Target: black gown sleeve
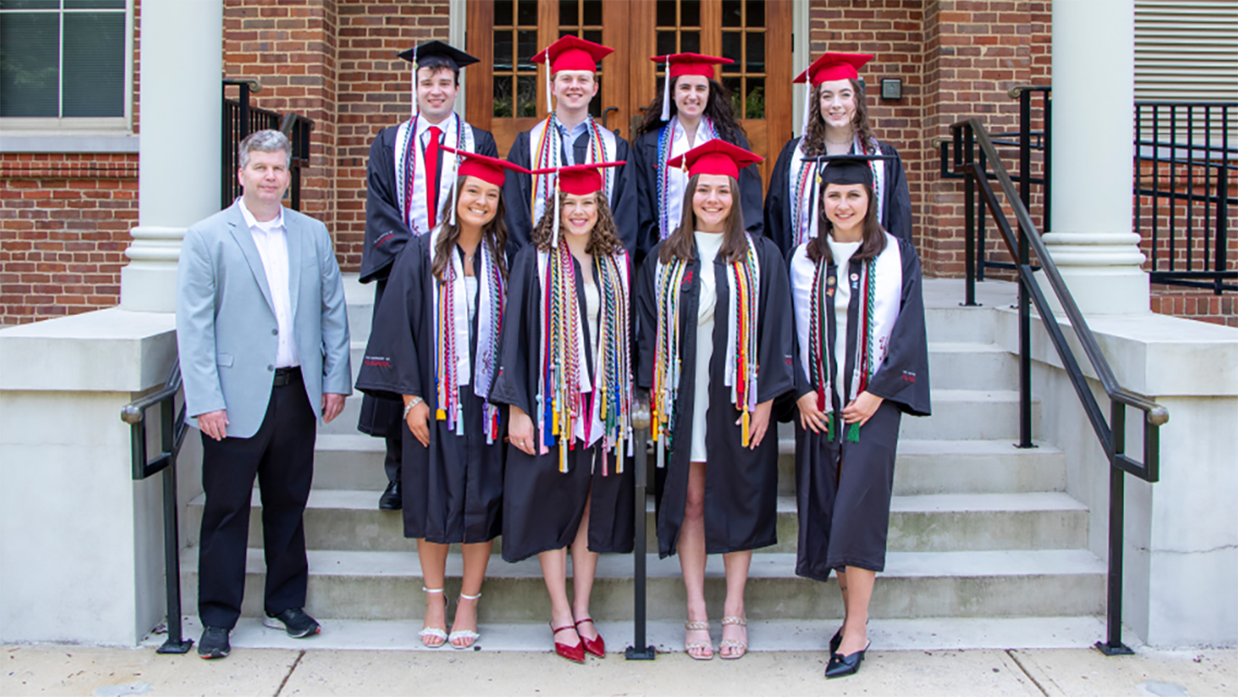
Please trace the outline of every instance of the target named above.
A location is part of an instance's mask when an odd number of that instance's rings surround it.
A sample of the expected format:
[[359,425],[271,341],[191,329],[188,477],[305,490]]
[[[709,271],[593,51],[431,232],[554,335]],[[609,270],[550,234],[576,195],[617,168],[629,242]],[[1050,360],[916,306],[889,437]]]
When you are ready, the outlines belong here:
[[635,295],[636,347],[636,387],[647,390],[652,389],[657,331],[657,301],[655,290],[657,260],[661,244],[653,245],[646,259],[639,269]]
[[537,299],[540,294],[538,287],[536,248],[528,245],[517,254],[511,268],[500,340],[498,372],[489,396],[491,402],[519,407],[537,423],[530,377],[537,368],[536,363],[540,357],[531,352],[531,339],[541,333],[531,324],[539,321]]
[[[532,188],[532,176],[508,170],[506,174],[503,195],[506,212],[505,219],[508,235],[508,246],[513,256],[527,245],[531,236],[532,226],[530,203]],[[529,135],[527,131],[518,134],[507,155],[507,161],[529,169]]]
[[756,237],[761,268],[761,304],[759,321],[757,402],[761,403],[781,397],[795,388],[794,369],[794,331],[792,302],[785,260],[775,244],[764,238]]
[[927,416],[931,414],[928,350],[920,262],[913,246],[908,240],[898,240],[902,262],[902,292],[899,315],[892,330],[889,350],[884,361],[868,384],[867,391],[874,395],[895,403],[902,412],[917,416]]
[[885,196],[885,222],[887,231],[902,240],[912,242],[912,219],[909,189],[903,164],[897,150],[889,144],[879,143],[883,154],[892,155],[895,159],[885,161],[887,189]]
[[637,252],[635,257],[638,265],[660,239],[660,235],[657,206],[657,184],[655,167],[658,131],[643,133],[633,146],[631,166],[636,185],[637,211]]
[[484,155],[489,157],[498,158],[497,146],[492,134],[488,131],[470,125],[473,131],[474,137],[474,150],[477,154]]
[[[739,181],[740,197],[746,231],[755,236],[763,235],[764,225],[762,206],[763,202],[762,181],[757,164],[752,164],[740,171]],[[750,145],[743,133],[737,133],[737,145],[746,150],[751,150]]]
[[785,144],[777,159],[771,178],[769,190],[765,199],[764,214],[764,235],[774,241],[783,255],[789,257],[793,249],[794,234],[791,228],[790,207],[791,203],[788,198],[788,184],[794,149],[799,145],[799,137],[792,139]]
[[406,394],[429,398],[424,392],[421,373],[423,360],[433,360],[430,356],[419,356],[418,338],[426,332],[425,299],[430,290],[425,280],[428,274],[428,234],[405,246],[392,265],[385,293],[375,313],[373,326],[356,383],[357,389],[371,396],[398,401]]
[[636,165],[632,158],[632,148],[625,139],[616,136],[616,160],[628,163],[619,168],[618,174],[609,203],[620,240],[629,254],[634,257],[637,246],[639,224],[637,194]]
[[411,238],[411,234],[399,210],[394,167],[394,145],[397,127],[391,127],[381,130],[371,144],[367,166],[366,226],[359,281],[363,283],[385,279],[395,258]]

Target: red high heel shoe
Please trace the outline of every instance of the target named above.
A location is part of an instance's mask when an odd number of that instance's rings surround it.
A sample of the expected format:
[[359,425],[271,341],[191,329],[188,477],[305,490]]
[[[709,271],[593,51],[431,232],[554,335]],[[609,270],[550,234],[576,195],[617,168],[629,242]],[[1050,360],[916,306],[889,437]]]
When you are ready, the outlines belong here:
[[[583,642],[574,646],[568,645],[555,640],[554,643],[555,652],[560,656],[568,660],[578,663],[585,663],[585,648]],[[570,629],[575,630],[574,625],[565,625],[558,628],[554,628],[553,623],[549,623],[553,633]]]
[[[586,638],[582,635],[578,631],[584,650],[589,653],[601,658],[605,658],[605,643],[599,632],[597,637],[593,639]],[[587,622],[595,624],[595,632],[597,626],[591,618],[587,618],[576,622],[574,627],[578,629],[580,624]]]

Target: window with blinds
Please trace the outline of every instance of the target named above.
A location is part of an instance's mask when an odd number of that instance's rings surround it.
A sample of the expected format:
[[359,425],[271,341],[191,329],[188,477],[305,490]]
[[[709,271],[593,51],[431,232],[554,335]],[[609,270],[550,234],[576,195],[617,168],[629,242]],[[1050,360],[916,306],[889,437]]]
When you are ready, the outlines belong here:
[[1238,101],[1238,2],[1230,0],[1135,0],[1135,101]]
[[126,118],[128,68],[131,60],[128,33],[128,0],[0,0],[0,117],[8,119],[74,119],[113,120]]

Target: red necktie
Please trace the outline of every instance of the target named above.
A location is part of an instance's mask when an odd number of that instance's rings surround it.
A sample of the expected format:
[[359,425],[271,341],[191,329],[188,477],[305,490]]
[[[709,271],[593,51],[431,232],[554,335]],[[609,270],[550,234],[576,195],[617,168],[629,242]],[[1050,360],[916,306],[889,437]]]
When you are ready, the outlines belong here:
[[439,139],[441,132],[437,127],[433,126],[428,128],[429,138],[425,151],[426,171],[426,199],[427,203],[429,228],[433,228],[436,223],[438,186],[437,179],[437,162],[440,144]]

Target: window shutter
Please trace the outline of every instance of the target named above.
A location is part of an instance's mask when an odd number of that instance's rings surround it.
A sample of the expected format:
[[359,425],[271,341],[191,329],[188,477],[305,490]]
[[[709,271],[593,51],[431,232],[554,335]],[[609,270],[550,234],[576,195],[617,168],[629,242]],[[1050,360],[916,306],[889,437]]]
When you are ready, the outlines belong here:
[[1135,101],[1238,101],[1238,3],[1231,0],[1135,0]]

